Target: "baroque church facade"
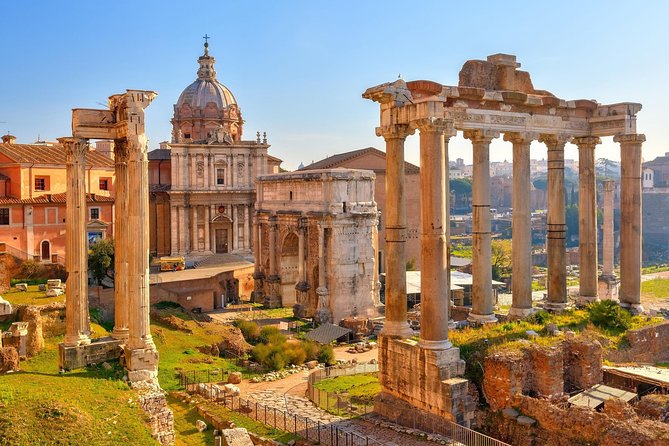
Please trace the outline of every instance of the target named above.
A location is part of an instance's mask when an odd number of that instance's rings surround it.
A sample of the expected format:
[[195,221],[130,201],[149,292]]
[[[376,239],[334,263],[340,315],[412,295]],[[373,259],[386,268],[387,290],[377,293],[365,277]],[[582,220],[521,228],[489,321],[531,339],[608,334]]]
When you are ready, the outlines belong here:
[[155,256],[180,255],[194,257],[229,253],[247,255],[252,253],[252,233],[255,197],[255,179],[260,175],[278,172],[281,160],[270,155],[266,135],[257,132],[255,139],[242,140],[244,122],[240,108],[232,92],[218,81],[214,67],[215,59],[209,55],[208,43],[205,43],[204,54],[198,60],[197,79],[182,92],[174,106],[171,143],[161,143],[161,148],[149,153],[150,208],[151,251]]

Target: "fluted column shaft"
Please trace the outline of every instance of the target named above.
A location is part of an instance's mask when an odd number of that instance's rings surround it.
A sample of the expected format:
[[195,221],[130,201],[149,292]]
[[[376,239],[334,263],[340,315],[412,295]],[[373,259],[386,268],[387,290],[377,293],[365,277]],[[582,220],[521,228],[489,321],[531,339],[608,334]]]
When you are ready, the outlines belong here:
[[532,273],[531,250],[532,244],[530,196],[531,185],[530,180],[530,145],[535,135],[515,133],[506,133],[504,139],[513,143],[513,174],[512,178],[513,184],[512,205],[513,209],[512,224],[512,305],[508,315],[513,318],[523,318],[532,314]]
[[128,267],[128,227],[127,223],[128,179],[127,163],[128,159],[128,153],[126,141],[121,139],[114,142],[115,165],[115,192],[114,243],[115,248],[114,255],[114,329],[112,335],[113,339],[127,339],[129,335],[128,326],[129,309],[128,302],[128,285],[127,281]]
[[243,213],[243,219],[244,241],[244,250],[250,250],[251,246],[250,245],[249,219],[249,209],[250,209],[249,205],[242,205]]
[[191,252],[195,252],[199,251],[198,232],[198,207],[195,205],[191,205],[191,219],[190,217],[191,223]]
[[641,249],[642,223],[641,215],[642,197],[642,182],[641,178],[642,164],[642,144],[646,138],[643,134],[617,135],[613,141],[620,143],[621,153],[620,235],[620,290],[619,297],[621,305],[630,308],[636,312],[644,310],[640,304],[640,282],[642,254]]
[[414,122],[420,133],[420,159],[421,173],[420,177],[421,237],[421,314],[420,346],[427,349],[446,349],[451,347],[448,337],[449,304],[450,296],[450,275],[448,264],[449,211],[448,206],[449,191],[448,176],[448,157],[445,138],[446,133],[449,138],[455,133],[451,123],[442,119],[427,118]]
[[186,246],[186,233],[187,235],[185,212],[186,214],[186,207],[183,205],[178,205],[177,209],[179,221],[179,232],[178,236],[179,246],[179,254],[186,254],[187,251]]
[[277,278],[278,275],[276,261],[276,248],[278,227],[277,218],[276,216],[271,216],[269,222],[269,269],[270,269],[269,273],[271,278]]
[[498,135],[479,130],[465,132],[465,138],[470,139],[473,145],[473,187],[472,204],[473,219],[472,242],[473,247],[472,266],[473,281],[472,292],[472,310],[469,319],[475,322],[495,322],[492,283],[490,193],[490,176],[489,147],[491,140]]
[[548,288],[548,299],[547,308],[558,311],[566,307],[567,301],[566,278],[566,225],[565,202],[564,171],[564,147],[567,139],[551,135],[542,135],[541,139],[548,148],[548,178],[547,182],[548,196],[547,230]]
[[597,300],[598,291],[597,220],[595,154],[596,145],[602,143],[598,137],[580,137],[574,138],[573,143],[577,145],[579,150],[579,254],[580,258],[579,265],[579,293],[581,302],[585,303]]
[[615,180],[605,180],[603,183],[603,231],[602,256],[602,276],[607,277],[613,277],[614,273],[614,194]]
[[407,338],[413,335],[407,321],[406,268],[405,248],[406,236],[406,200],[404,191],[405,181],[404,141],[411,131],[408,125],[394,125],[377,128],[377,135],[384,137],[386,144],[386,220],[385,224],[386,242],[385,322],[381,335],[399,338]]
[[178,249],[178,209],[176,205],[171,205],[170,214],[171,241],[171,255],[175,255],[179,252]]
[[66,237],[67,253],[66,257],[67,285],[66,308],[66,331],[64,341],[64,345],[69,347],[90,344],[90,327],[88,305],[88,270],[87,233],[86,229],[87,217],[87,212],[85,178],[85,155],[88,149],[88,143],[85,139],[71,138],[59,138],[59,142],[66,148],[66,174],[67,178],[66,201]]
[[305,267],[305,254],[304,247],[305,241],[306,221],[301,217],[298,226],[298,282],[302,283],[306,282]]

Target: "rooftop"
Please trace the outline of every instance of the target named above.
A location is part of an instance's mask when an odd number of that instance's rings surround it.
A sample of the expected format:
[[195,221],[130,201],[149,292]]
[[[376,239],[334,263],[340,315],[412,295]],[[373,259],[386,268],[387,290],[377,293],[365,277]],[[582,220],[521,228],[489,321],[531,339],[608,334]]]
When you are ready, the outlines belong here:
[[[0,153],[16,163],[25,164],[41,164],[65,166],[66,162],[66,152],[64,147],[59,144],[52,145],[26,144],[14,144],[4,143],[0,145]],[[114,168],[114,162],[111,158],[94,150],[86,152],[86,162],[87,166],[106,168]]]

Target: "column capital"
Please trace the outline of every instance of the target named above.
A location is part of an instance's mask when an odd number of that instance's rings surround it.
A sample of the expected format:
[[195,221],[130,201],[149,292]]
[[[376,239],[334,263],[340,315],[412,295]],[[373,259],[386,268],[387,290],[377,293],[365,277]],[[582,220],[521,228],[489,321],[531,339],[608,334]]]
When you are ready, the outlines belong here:
[[475,129],[473,130],[465,130],[463,133],[464,138],[468,139],[474,143],[485,143],[489,144],[492,140],[500,136],[500,133],[501,132],[487,129]]
[[615,185],[615,180],[611,179],[607,179],[602,182],[603,189],[605,192],[610,191],[614,191]]
[[393,139],[405,139],[406,137],[415,133],[415,129],[411,128],[408,124],[395,124],[393,125],[381,126],[376,128],[376,135],[382,137],[386,140]]
[[125,139],[114,139],[114,156],[116,164],[121,163],[126,163],[128,160],[129,153],[128,149],[127,140]]
[[529,144],[535,140],[539,140],[540,136],[538,133],[530,132],[505,132],[504,135],[503,140],[507,142],[511,142],[514,144]]
[[572,144],[577,145],[579,149],[595,149],[596,145],[601,144],[601,138],[594,136],[582,136],[580,137],[574,137],[571,141]]
[[275,231],[278,229],[278,217],[275,215],[271,215],[269,218],[269,226],[270,230]]
[[426,132],[432,132],[441,133],[448,137],[455,136],[457,132],[456,131],[452,120],[447,120],[443,118],[432,117],[422,118],[411,121],[411,128],[418,129],[421,133]]
[[646,138],[644,134],[619,134],[614,136],[614,142],[623,144],[628,143],[641,143],[645,142]]
[[305,232],[308,226],[308,218],[306,217],[299,217],[298,220],[298,230],[301,232]]
[[89,144],[87,139],[70,137],[62,137],[58,139],[59,143],[64,146],[66,151],[66,155],[68,162],[72,162],[85,156],[86,152],[88,152],[90,148]]
[[548,150],[556,150],[563,149],[566,143],[571,139],[569,135],[559,134],[540,134],[539,141],[543,143],[547,146]]

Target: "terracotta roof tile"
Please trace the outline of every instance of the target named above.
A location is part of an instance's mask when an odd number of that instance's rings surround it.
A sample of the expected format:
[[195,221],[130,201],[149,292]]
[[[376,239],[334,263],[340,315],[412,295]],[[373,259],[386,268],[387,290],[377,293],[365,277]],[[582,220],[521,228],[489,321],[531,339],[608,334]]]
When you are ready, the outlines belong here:
[[[32,198],[21,199],[13,197],[0,197],[0,204],[47,204],[51,203],[62,204],[66,204],[66,193],[60,193],[56,194],[46,194]],[[87,194],[87,203],[113,203],[115,198],[94,194]]]
[[[386,153],[373,147],[370,147],[362,149],[346,152],[334,155],[313,163],[298,170],[307,170],[326,169],[340,167],[345,162],[359,157],[365,154],[372,153],[381,156],[385,159]],[[405,162],[405,173],[415,174],[419,173],[420,169],[419,167],[411,163]]]
[[[31,163],[57,165],[66,165],[66,155],[64,147],[59,144],[49,146],[45,145],[15,144],[2,143],[0,146],[0,153],[17,163]],[[96,151],[92,150],[86,154],[86,161],[87,165],[95,167],[114,167],[114,162],[111,158]]]

